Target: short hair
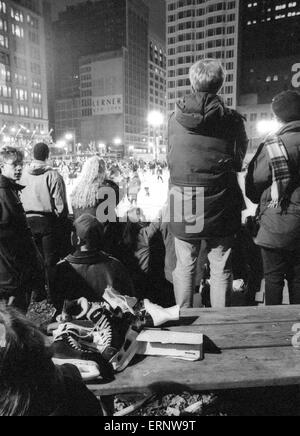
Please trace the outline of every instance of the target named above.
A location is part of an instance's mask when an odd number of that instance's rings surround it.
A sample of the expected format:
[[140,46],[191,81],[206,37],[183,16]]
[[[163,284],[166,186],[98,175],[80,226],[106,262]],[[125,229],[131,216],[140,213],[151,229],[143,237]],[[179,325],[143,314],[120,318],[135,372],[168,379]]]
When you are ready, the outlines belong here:
[[285,123],[287,123],[300,120],[300,93],[294,90],[288,90],[281,93],[275,96],[272,102],[272,109],[277,118]]
[[24,157],[24,156],[23,152],[19,149],[15,147],[9,146],[3,146],[0,150],[0,167],[2,166],[6,163],[11,163],[15,164],[16,162],[23,161]]
[[101,250],[104,236],[104,228],[103,224],[98,221],[97,218],[89,214],[84,214],[77,218],[74,223],[73,227],[76,234],[81,240],[80,246],[86,246],[90,250]]
[[193,88],[195,92],[205,92],[213,94],[217,94],[222,87],[224,83],[226,75],[226,71],[222,65],[218,60],[214,59],[204,59],[195,63],[190,69],[190,81]]
[[34,159],[41,161],[45,161],[49,158],[50,150],[47,144],[43,143],[37,143],[34,147],[33,151]]

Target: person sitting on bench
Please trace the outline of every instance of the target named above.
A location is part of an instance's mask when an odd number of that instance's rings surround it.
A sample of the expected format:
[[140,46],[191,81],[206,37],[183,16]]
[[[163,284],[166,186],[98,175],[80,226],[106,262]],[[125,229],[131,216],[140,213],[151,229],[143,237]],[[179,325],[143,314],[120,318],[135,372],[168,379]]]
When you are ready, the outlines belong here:
[[134,288],[130,277],[126,269],[120,262],[101,251],[103,240],[104,231],[103,226],[96,218],[89,214],[85,214],[78,218],[74,224],[74,231],[72,235],[72,244],[75,249],[75,253],[67,257],[57,265],[54,291],[52,295],[52,301],[58,311],[62,309],[63,304],[65,300],[74,300],[84,297],[93,302],[100,301],[107,287],[111,287],[123,294],[123,295],[134,296]]

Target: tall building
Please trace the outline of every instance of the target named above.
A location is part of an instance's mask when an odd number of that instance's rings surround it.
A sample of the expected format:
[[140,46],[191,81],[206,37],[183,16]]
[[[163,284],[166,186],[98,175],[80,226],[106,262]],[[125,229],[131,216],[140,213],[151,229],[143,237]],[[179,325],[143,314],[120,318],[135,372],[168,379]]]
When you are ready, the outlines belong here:
[[300,89],[300,35],[299,31],[300,9],[300,0],[248,0],[241,3],[241,53],[240,64],[239,109],[245,116],[247,120],[247,130],[254,150],[267,132],[267,125],[273,118],[271,111],[271,101],[276,94],[288,89]]
[[[81,125],[86,125],[87,117],[96,124],[98,115],[93,114],[92,99],[101,95],[93,95],[95,88],[91,74],[86,74],[92,79],[82,81],[81,67],[89,69],[88,65],[82,65],[82,57],[91,56],[88,63],[101,62],[97,56],[108,53],[124,50],[124,84],[122,97],[124,117],[123,130],[119,138],[127,147],[143,145],[143,139],[147,133],[148,87],[148,40],[149,10],[141,0],[99,0],[95,2],[88,2],[69,7],[59,15],[59,20],[55,23],[56,45],[57,49],[56,58],[56,138],[62,136],[69,131],[74,131],[78,142],[85,141]],[[103,88],[101,97],[111,97],[111,88],[109,84],[107,89]],[[98,133],[91,140],[96,143],[102,141],[96,127],[93,131]],[[81,116],[78,121],[78,102],[80,102]],[[101,80],[99,69],[95,80]],[[104,85],[109,83],[103,76]],[[110,114],[101,113],[103,117]],[[101,136],[107,136],[105,132]]]
[[[153,111],[157,111],[163,114],[165,119],[167,118],[166,91],[166,51],[165,42],[161,40],[158,36],[150,32],[149,39],[149,112]],[[160,130],[160,141],[163,149],[166,143],[166,127],[164,123]],[[149,142],[152,144],[154,140],[152,131],[149,125]]]
[[41,0],[14,0],[0,0],[0,7],[0,125],[2,141],[6,142],[18,140],[20,146],[32,139],[48,133],[47,81],[46,73],[44,23]]
[[237,72],[239,52],[238,40],[239,28],[240,0],[225,1],[213,0],[166,0],[167,14],[167,68],[168,112],[174,111],[176,101],[190,92],[189,69],[191,65],[199,59],[208,58],[216,58],[221,60],[227,71],[226,83],[221,92],[228,105],[236,108],[237,100],[237,86],[238,76]]

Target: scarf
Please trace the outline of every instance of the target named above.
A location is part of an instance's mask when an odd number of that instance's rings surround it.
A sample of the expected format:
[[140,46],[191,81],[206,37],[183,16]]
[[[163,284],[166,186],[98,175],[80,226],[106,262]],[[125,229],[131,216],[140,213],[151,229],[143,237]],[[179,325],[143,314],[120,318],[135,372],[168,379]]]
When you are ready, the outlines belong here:
[[286,200],[287,190],[289,186],[291,181],[291,177],[289,167],[289,160],[287,152],[282,140],[279,136],[275,135],[270,135],[266,140],[265,144],[268,154],[270,161],[272,171],[271,202],[268,208],[275,208],[282,207],[282,203]]

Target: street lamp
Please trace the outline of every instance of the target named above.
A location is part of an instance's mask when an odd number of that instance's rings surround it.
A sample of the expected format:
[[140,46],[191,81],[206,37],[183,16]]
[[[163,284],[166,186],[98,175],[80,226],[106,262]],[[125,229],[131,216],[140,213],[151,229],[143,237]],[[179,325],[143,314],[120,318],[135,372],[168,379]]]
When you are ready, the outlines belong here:
[[70,132],[69,132],[65,134],[64,139],[68,142],[72,142],[72,152],[75,152],[76,154],[76,141],[75,132],[74,134]]
[[122,144],[122,139],[118,137],[116,138],[115,138],[113,142],[114,142],[114,145],[119,146]]
[[160,128],[164,123],[164,116],[161,112],[154,110],[149,113],[147,118],[149,126],[153,129],[154,135],[154,158],[156,162],[158,159],[159,139],[159,132]]

